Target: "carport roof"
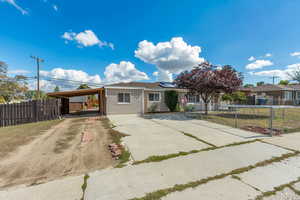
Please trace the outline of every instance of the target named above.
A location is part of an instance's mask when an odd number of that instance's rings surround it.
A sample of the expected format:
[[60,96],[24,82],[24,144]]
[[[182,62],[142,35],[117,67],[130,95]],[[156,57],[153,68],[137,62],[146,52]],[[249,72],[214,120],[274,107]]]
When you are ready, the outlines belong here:
[[48,96],[53,97],[61,97],[59,98],[65,97],[65,98],[77,96],[83,96],[88,95],[99,94],[102,90],[103,92],[104,88],[95,88],[93,89],[82,89],[78,90],[68,91],[57,92],[47,93]]

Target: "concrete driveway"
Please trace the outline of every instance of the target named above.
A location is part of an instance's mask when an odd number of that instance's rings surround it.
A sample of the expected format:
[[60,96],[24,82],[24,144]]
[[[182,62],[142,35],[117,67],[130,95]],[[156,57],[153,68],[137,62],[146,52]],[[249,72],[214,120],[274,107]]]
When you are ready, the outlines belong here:
[[[160,155],[166,155],[181,152],[185,152],[204,149],[210,147],[218,147],[234,143],[238,143],[265,137],[261,135],[254,133],[203,121],[199,120],[194,120],[187,118],[182,115],[168,115],[159,114],[155,115],[149,115],[145,117],[141,117],[137,115],[112,115],[108,117],[116,127],[115,129],[126,134],[131,135],[124,138],[124,141],[131,153],[134,160],[137,161],[143,160],[151,156]],[[194,137],[189,137],[183,133],[185,133]]]
[[172,154],[182,152],[188,152],[194,150],[199,150],[211,147],[212,146],[202,142],[186,136],[181,132],[160,124],[156,123],[151,120],[145,119],[136,115],[112,115],[108,117],[116,127],[114,129],[123,133],[130,135],[130,136],[124,138],[123,140],[125,144],[130,151],[134,161],[138,161],[146,159],[151,156],[164,155]]

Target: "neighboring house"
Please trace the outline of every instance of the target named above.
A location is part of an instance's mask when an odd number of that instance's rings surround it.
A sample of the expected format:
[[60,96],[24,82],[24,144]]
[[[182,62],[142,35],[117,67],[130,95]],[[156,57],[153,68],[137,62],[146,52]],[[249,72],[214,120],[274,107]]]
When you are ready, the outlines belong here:
[[71,112],[75,112],[84,110],[86,108],[88,100],[88,97],[86,96],[77,96],[75,97],[71,97],[69,100],[69,111]]
[[[104,87],[105,91],[106,102],[106,114],[115,114],[146,113],[152,111],[151,108],[155,103],[156,112],[165,112],[169,111],[169,110],[164,101],[165,97],[164,92],[168,90],[176,90],[179,95],[179,102],[182,104],[189,104],[194,106],[196,110],[204,110],[204,105],[199,95],[191,95],[187,94],[188,90],[184,89],[180,89],[175,87],[171,83],[161,82],[148,83],[146,82],[131,82],[127,83],[120,83],[109,85]],[[213,107],[211,103],[208,109],[212,110]]]
[[255,100],[255,104],[259,104],[278,105],[299,105],[300,103],[300,85],[298,84],[286,85],[279,85],[265,84],[267,85],[262,85],[257,87],[247,88],[242,88],[239,90],[245,92],[248,96],[252,96]]

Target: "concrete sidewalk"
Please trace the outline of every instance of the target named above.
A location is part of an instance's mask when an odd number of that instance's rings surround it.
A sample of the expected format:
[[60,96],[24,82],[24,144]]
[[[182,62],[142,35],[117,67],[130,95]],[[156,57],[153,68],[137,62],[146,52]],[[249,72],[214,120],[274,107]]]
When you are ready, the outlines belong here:
[[252,143],[228,147],[215,150],[201,152],[154,163],[148,163],[116,169],[98,171],[90,174],[85,195],[85,200],[121,200],[144,196],[146,193],[155,191],[161,189],[172,187],[177,184],[184,184],[195,181],[229,172],[233,170],[255,164],[262,161],[270,159],[275,156],[281,156],[281,155],[289,152],[287,150],[259,142]]
[[69,177],[57,180],[42,184],[26,187],[22,187],[10,188],[6,190],[0,190],[0,199],[3,200],[79,200],[83,197],[83,192],[81,187],[84,182],[84,176],[77,176],[75,177]]

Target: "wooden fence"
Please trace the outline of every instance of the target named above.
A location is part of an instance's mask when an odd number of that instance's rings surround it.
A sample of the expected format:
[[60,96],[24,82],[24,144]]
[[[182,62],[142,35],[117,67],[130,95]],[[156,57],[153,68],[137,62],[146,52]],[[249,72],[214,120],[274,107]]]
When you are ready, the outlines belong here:
[[35,100],[26,102],[10,104],[0,104],[0,127],[15,125],[26,123],[42,121],[49,120],[57,119],[61,115],[60,110],[60,99],[48,99],[44,100]]

